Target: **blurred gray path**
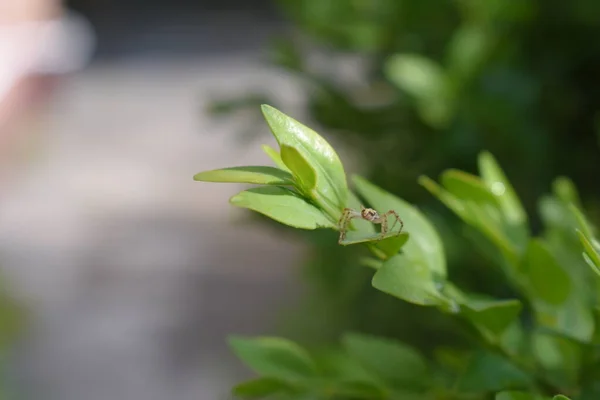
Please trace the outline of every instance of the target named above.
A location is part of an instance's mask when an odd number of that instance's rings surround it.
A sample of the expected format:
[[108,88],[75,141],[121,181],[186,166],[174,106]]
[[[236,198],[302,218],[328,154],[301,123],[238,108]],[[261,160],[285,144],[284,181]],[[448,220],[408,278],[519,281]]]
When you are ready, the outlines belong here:
[[274,143],[266,130],[257,143],[241,145],[234,135],[243,127],[243,121],[215,121],[203,114],[202,108],[213,93],[240,93],[246,88],[271,87],[291,110],[299,97],[289,81],[244,55],[214,58],[130,61],[97,64],[66,81],[46,113],[36,153],[21,166],[15,166],[11,188],[0,196],[0,251],[2,268],[17,294],[33,313],[33,328],[19,351],[19,369],[33,399],[55,400],[165,400],[203,400],[226,399],[230,383],[245,372],[227,350],[223,337],[228,333],[272,333],[271,322],[283,305],[293,300],[299,290],[294,273],[303,249],[259,225],[244,223],[245,212],[228,206],[228,198],[242,186],[195,183],[191,177],[198,171],[224,166],[267,163],[258,143]]

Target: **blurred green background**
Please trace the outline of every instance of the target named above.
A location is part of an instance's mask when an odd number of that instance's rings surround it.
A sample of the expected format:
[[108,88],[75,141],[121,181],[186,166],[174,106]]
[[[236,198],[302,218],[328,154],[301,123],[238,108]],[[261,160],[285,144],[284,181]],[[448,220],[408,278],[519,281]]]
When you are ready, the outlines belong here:
[[[600,44],[595,40],[600,34],[600,2],[593,0],[560,1],[522,0],[369,0],[279,0],[274,3],[292,26],[269,45],[267,62],[288,71],[290,80],[300,83],[309,96],[304,106],[308,119],[300,120],[357,154],[369,180],[419,206],[435,221],[444,238],[452,278],[463,287],[505,298],[511,294],[503,279],[487,259],[465,240],[470,233],[415,181],[423,174],[434,177],[448,167],[474,172],[478,152],[489,149],[502,165],[529,213],[535,234],[541,229],[536,209],[539,198],[550,191],[553,178],[568,175],[579,188],[585,209],[593,222],[599,222],[600,164]],[[463,339],[448,320],[431,310],[410,306],[371,289],[370,272],[357,265],[357,250],[339,247],[332,232],[299,233],[312,244],[312,252],[302,263],[311,291],[303,308],[285,318],[282,329],[287,336],[305,342],[321,343],[336,339],[342,331],[353,330],[399,337],[428,350],[431,344],[455,343]],[[258,103],[278,104],[265,91],[218,99],[211,105],[214,113],[227,116],[242,109],[259,114]],[[257,117],[256,130],[266,129]]]

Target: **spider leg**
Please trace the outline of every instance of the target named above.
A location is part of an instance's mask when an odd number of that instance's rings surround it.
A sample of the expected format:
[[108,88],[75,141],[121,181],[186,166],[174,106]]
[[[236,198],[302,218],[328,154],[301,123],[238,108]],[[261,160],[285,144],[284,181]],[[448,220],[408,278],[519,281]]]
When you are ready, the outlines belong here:
[[347,226],[350,221],[360,215],[360,214],[355,211],[355,210],[348,208],[344,208],[342,216],[340,219],[338,223],[340,232],[338,243],[341,244],[341,242],[345,239],[346,235]]
[[391,215],[393,215],[395,220],[390,230],[392,232],[398,222],[400,223],[400,228],[396,235],[398,235],[402,232],[404,224],[402,220],[397,213],[393,210],[390,210],[384,214],[384,218],[386,221],[386,225],[387,223],[387,217]]

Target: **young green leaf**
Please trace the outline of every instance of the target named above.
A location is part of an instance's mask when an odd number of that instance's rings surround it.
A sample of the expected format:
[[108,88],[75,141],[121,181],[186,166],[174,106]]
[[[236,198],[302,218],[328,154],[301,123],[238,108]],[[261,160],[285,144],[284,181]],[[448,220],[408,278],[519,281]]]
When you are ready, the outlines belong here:
[[577,229],[577,233],[582,244],[584,248],[584,253],[583,251],[584,258],[593,271],[600,275],[600,252],[597,251],[592,242],[582,231],[578,230]]
[[396,211],[404,223],[404,229],[411,235],[411,239],[403,246],[403,256],[423,267],[427,268],[430,274],[437,279],[445,279],[446,275],[446,263],[442,241],[434,227],[424,215],[415,207],[364,179],[358,176],[354,176],[353,180],[357,190],[361,196],[367,200],[372,206],[382,213],[391,210]]
[[311,230],[319,228],[333,228],[335,226],[321,210],[309,203],[298,194],[286,188],[275,186],[265,186],[246,190],[241,192],[230,199],[231,204],[238,207],[247,208],[265,215],[283,224],[297,228]]
[[233,167],[208,171],[198,173],[194,177],[195,181],[230,183],[244,183],[270,185],[293,185],[293,178],[291,174],[283,170],[277,168],[265,166],[244,166],[242,167]]
[[316,376],[316,367],[310,356],[301,347],[290,341],[284,339],[269,337],[247,338],[237,336],[229,337],[229,344],[238,357],[250,368],[259,374],[268,377],[290,382],[311,378]]
[[376,374],[391,387],[414,388],[421,388],[427,385],[429,374],[429,370],[424,358],[413,348],[402,343],[373,336],[353,333],[344,335],[342,342],[349,355],[356,359],[368,370]]
[[431,271],[423,261],[414,261],[402,255],[396,255],[384,262],[375,274],[372,280],[372,286],[383,292],[411,303],[427,306],[442,305],[447,305],[450,301],[440,293],[434,280]]
[[279,169],[289,172],[289,170],[281,158],[280,154],[274,149],[271,147],[267,145],[263,145],[261,146],[263,150],[275,164]]
[[317,184],[316,172],[301,154],[295,148],[285,145],[281,145],[281,158],[290,171],[292,171],[297,187],[306,195],[312,198],[314,197],[312,193],[313,189],[315,189]]
[[508,222],[517,225],[525,225],[527,222],[527,215],[521,202],[516,194],[513,187],[505,175],[503,171],[491,153],[484,152],[479,155],[478,161],[480,173],[484,183],[488,189],[498,200],[504,215]]
[[290,385],[282,380],[269,377],[261,377],[259,378],[247,381],[237,384],[232,390],[233,395],[239,397],[247,399],[258,399],[290,389]]
[[523,273],[527,276],[527,280],[535,296],[549,304],[558,305],[562,304],[566,301],[570,294],[572,289],[572,285],[570,277],[557,261],[545,243],[542,239],[532,239],[524,256],[522,269]]
[[318,196],[315,200],[335,220],[341,216],[341,210],[346,206],[347,198],[347,184],[344,169],[338,155],[325,139],[309,128],[274,108],[264,104],[261,108],[264,116],[272,132],[280,146],[288,146],[296,149],[314,170],[316,175],[316,192]]

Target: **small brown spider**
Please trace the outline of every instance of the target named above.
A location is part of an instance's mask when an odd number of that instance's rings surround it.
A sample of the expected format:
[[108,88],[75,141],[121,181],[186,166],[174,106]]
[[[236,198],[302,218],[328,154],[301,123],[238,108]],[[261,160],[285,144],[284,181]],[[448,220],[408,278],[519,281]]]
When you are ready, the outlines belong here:
[[[381,232],[380,239],[386,236],[389,231],[394,229],[396,223],[400,222],[400,228],[397,233],[398,235],[402,232],[403,226],[403,222],[399,216],[394,210],[390,210],[380,216],[378,212],[371,208],[365,208],[362,204],[360,212],[350,208],[344,208],[342,217],[340,218],[339,223],[340,234],[338,243],[341,243],[345,239],[346,235],[347,226],[350,221],[355,218],[360,218],[375,224],[381,224]],[[395,219],[394,223],[390,229],[388,229],[388,223],[387,219],[391,214]]]

